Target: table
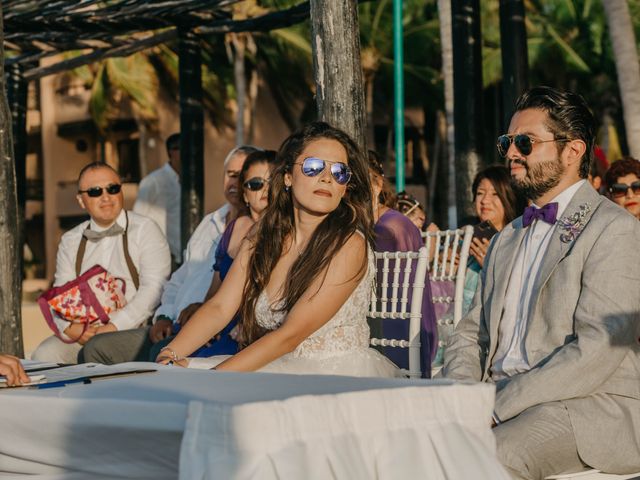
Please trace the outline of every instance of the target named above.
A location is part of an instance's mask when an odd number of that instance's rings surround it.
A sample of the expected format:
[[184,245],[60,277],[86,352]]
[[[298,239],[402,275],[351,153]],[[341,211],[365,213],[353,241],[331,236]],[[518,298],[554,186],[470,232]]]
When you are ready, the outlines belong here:
[[[97,381],[90,385],[76,384],[50,390],[13,389],[0,392],[0,476],[32,475],[36,479],[208,479],[264,479],[287,478],[296,479],[443,478],[508,479],[495,458],[495,443],[489,425],[495,395],[491,384],[457,384],[444,380],[437,381],[199,371],[160,366],[158,372]],[[153,365],[140,363],[141,369]]]

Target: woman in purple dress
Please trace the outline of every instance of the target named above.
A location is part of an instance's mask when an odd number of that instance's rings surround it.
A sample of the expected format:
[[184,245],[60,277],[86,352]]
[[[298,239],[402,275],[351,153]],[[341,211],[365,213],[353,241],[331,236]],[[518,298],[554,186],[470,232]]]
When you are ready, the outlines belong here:
[[[375,250],[379,252],[390,251],[418,251],[424,244],[420,231],[410,219],[388,205],[394,205],[395,199],[389,183],[384,176],[383,168],[378,156],[375,152],[369,150],[369,170],[372,188],[372,206],[374,218]],[[422,303],[421,350],[422,354],[421,369],[426,377],[430,377],[431,367],[431,362],[437,350],[437,332],[434,309],[430,284],[426,282]],[[409,323],[396,320],[383,320],[381,329],[385,338],[394,339],[404,339],[408,338]],[[384,353],[401,368],[408,368],[408,354],[406,349],[387,347]],[[372,329],[376,336],[380,328],[373,322]]]

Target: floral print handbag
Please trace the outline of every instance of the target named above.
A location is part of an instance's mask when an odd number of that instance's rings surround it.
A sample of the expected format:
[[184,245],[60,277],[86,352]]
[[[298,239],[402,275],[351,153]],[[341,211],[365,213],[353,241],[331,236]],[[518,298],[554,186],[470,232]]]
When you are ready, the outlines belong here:
[[[66,343],[75,343],[92,323],[108,324],[110,314],[126,305],[125,293],[126,289],[126,283],[122,278],[114,277],[99,265],[95,265],[78,277],[60,286],[51,288],[43,293],[38,299],[38,303],[47,323],[57,337]],[[83,333],[76,339],[67,339],[63,337],[54,320],[54,316],[65,321],[84,324]]]

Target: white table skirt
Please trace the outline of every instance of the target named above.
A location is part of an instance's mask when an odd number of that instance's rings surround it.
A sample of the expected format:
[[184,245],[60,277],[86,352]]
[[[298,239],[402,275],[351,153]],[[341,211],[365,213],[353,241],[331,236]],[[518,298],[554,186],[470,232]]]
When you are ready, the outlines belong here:
[[489,425],[493,402],[492,385],[465,385],[439,381],[261,374],[239,374],[188,370],[166,367],[157,373],[98,381],[90,385],[77,384],[49,390],[16,389],[0,392],[0,476],[34,475],[36,479],[171,478],[192,479],[270,479],[275,478],[304,479],[407,479],[508,478],[495,458],[495,443]]

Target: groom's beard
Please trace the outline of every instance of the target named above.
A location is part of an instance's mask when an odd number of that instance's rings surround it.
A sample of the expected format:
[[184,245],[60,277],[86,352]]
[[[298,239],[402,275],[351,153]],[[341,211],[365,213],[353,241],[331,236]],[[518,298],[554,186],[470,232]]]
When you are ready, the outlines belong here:
[[524,177],[520,179],[512,176],[511,181],[514,188],[528,199],[534,200],[542,196],[553,188],[558,185],[565,172],[565,168],[562,164],[558,156],[556,159],[538,163],[530,166],[525,160],[521,159],[512,160],[511,162],[523,166],[526,173]]

